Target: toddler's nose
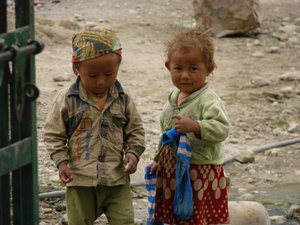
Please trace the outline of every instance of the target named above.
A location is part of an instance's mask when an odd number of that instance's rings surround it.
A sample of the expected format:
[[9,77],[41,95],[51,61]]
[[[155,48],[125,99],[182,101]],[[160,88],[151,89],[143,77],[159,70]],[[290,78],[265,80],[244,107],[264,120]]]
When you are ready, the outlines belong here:
[[181,78],[184,79],[188,79],[189,78],[189,74],[188,71],[182,71],[182,75]]

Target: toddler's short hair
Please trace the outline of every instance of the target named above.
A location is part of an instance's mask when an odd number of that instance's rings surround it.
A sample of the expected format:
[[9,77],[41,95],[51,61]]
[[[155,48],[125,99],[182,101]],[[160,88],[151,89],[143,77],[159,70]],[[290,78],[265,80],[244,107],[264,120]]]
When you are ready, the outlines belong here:
[[196,29],[192,29],[185,32],[183,32],[178,34],[170,41],[164,44],[166,45],[167,61],[170,61],[172,55],[175,50],[180,50],[183,54],[187,53],[193,49],[198,49],[202,55],[206,67],[212,66],[213,70],[216,66],[214,59],[214,45],[212,40],[208,34],[203,32],[201,32]]

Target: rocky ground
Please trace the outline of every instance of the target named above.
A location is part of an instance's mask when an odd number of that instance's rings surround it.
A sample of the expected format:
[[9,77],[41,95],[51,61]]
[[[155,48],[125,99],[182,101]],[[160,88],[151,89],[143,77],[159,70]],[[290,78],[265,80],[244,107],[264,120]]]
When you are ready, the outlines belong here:
[[[74,1],[70,0],[58,1],[40,0],[35,3],[36,36],[45,43],[45,50],[36,57],[36,69],[37,83],[41,92],[37,102],[37,108],[39,147],[39,192],[46,192],[65,189],[59,181],[56,169],[46,152],[43,141],[43,127],[49,105],[57,90],[72,83],[75,78],[71,69],[71,35],[83,27],[98,25],[115,29],[122,41],[123,49],[123,60],[120,68],[119,79],[135,100],[145,125],[147,148],[141,159],[138,172],[132,178],[132,182],[143,181],[144,166],[150,162],[156,148],[159,131],[159,117],[164,103],[172,87],[168,72],[164,66],[165,55],[163,43],[178,31],[192,26],[195,22],[193,18],[194,13],[191,1],[171,0],[129,0],[125,1],[119,0],[102,1],[92,0],[86,1],[80,0]],[[261,0],[262,23],[258,35],[239,37],[215,39],[217,68],[211,79],[211,85],[224,101],[228,110],[231,126],[230,134],[226,142],[225,158],[240,154],[244,155],[256,147],[300,137],[300,0]],[[280,148],[274,148],[248,157],[248,164],[235,161],[225,164],[225,170],[230,180],[229,191],[238,199],[257,200],[256,191],[264,189],[276,189],[277,185],[294,184],[300,186],[300,143]],[[40,224],[60,224],[65,212],[64,197],[40,199]],[[145,189],[141,186],[133,188],[134,203],[137,223],[143,224],[146,218],[147,202]],[[299,190],[294,202],[290,201],[286,204],[300,204],[300,195]],[[105,224],[105,218],[101,217],[95,224]],[[241,155],[238,159],[243,160]]]

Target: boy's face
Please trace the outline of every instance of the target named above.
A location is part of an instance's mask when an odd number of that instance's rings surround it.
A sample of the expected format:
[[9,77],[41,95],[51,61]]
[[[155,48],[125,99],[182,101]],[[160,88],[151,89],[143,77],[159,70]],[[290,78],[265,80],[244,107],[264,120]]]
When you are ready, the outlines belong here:
[[80,62],[77,68],[73,63],[73,70],[76,76],[78,73],[82,82],[84,86],[87,90],[89,94],[95,97],[99,97],[104,94],[108,92],[109,88],[113,86],[116,80],[120,62],[120,56],[114,53],[110,53],[105,55],[84,61]]
[[207,76],[212,72],[212,68],[207,68],[203,60],[202,56],[198,50],[194,49],[186,53],[182,53],[181,51],[177,50],[173,52],[170,61],[166,61],[166,66],[170,72],[173,84],[182,92],[186,94],[189,94],[201,88],[204,84]]

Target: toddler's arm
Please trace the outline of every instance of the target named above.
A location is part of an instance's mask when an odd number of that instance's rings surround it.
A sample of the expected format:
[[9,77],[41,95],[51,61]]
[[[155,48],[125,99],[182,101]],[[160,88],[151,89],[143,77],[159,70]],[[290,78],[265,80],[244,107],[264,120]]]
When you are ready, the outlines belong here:
[[156,172],[156,171],[158,167],[158,163],[155,161],[154,161],[149,165],[152,166],[150,171],[150,175]]
[[177,119],[177,121],[175,123],[175,127],[177,132],[180,133],[185,133],[192,132],[198,135],[201,135],[201,132],[199,124],[191,119],[187,117],[178,115],[174,115],[173,114],[172,119]]

